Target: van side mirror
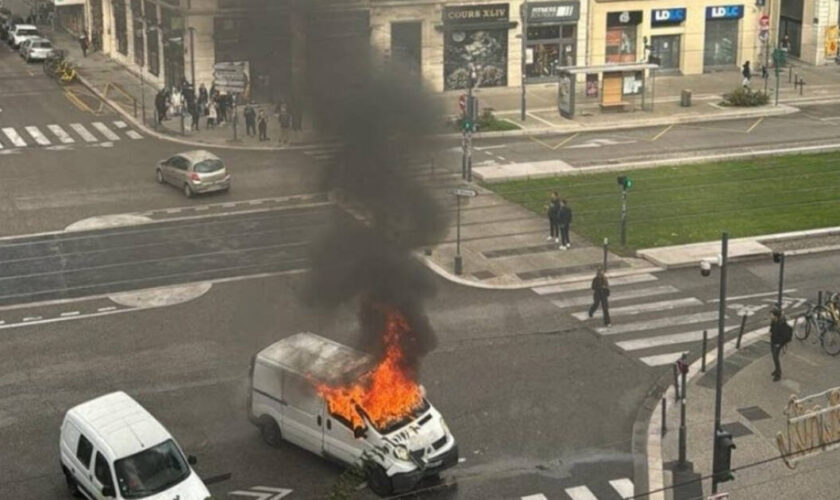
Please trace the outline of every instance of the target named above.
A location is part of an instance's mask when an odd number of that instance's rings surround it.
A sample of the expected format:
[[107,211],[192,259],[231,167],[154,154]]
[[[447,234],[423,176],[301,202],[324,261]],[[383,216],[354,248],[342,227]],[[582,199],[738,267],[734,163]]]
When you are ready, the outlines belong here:
[[101,492],[103,497],[116,497],[116,494],[114,486],[110,485],[105,485],[107,486],[103,486]]
[[194,465],[197,463],[197,459],[196,457],[192,455],[188,455],[187,460],[190,465]]
[[362,427],[354,427],[354,437],[357,439],[363,439],[367,437],[367,432],[366,428]]

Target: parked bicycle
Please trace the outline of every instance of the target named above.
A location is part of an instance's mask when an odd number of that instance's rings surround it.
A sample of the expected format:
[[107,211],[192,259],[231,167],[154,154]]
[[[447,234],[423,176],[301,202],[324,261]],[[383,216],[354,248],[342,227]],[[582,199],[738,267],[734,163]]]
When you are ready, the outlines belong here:
[[76,80],[77,76],[75,68],[66,57],[64,51],[56,50],[53,54],[47,57],[44,61],[44,72],[49,76],[58,80],[61,84],[65,85],[71,83]]
[[813,343],[819,341],[823,350],[831,356],[837,356],[840,352],[840,307],[838,307],[838,295],[834,294],[830,300],[824,305],[807,302],[807,310],[802,314],[796,317],[793,327],[795,337],[802,342],[814,332]]

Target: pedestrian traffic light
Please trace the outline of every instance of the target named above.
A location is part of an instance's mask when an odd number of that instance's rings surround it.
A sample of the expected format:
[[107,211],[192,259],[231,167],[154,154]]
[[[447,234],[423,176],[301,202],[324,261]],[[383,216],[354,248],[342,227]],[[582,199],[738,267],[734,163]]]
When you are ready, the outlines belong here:
[[617,181],[618,185],[625,189],[625,190],[631,188],[633,184],[632,180],[629,177],[625,176],[618,176]]
[[713,461],[713,468],[714,482],[719,483],[734,480],[734,475],[731,470],[731,456],[732,450],[736,448],[731,433],[723,430],[717,430],[715,436],[715,445]]
[[475,131],[478,117],[478,100],[476,96],[468,95],[466,100],[462,127],[464,131]]

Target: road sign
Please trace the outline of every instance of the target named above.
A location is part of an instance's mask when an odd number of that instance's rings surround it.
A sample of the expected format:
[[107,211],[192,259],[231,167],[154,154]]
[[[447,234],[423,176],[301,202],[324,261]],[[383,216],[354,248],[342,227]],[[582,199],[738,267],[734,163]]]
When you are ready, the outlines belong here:
[[221,62],[214,65],[213,82],[217,89],[221,92],[243,93],[248,86],[249,78],[249,62]]
[[458,101],[459,107],[462,114],[464,114],[466,110],[466,107],[467,97],[465,94],[461,94]]
[[769,31],[763,30],[759,32],[759,41],[763,43],[768,41],[769,37]]
[[452,191],[453,195],[460,197],[466,197],[471,198],[477,196],[477,192],[472,189],[464,187],[456,188]]
[[770,21],[769,16],[766,14],[762,14],[762,15],[759,19],[759,26],[761,31],[769,31],[769,27]]

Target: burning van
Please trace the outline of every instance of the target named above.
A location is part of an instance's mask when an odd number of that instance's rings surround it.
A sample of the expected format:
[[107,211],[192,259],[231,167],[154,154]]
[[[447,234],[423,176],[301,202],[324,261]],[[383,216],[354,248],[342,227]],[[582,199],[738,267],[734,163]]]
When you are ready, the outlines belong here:
[[380,496],[412,489],[422,478],[438,474],[458,463],[458,447],[440,413],[425,399],[425,390],[408,376],[401,365],[401,352],[395,339],[399,332],[400,318],[396,318],[385,338],[385,355],[379,362],[372,357],[315,334],[299,333],[275,343],[258,352],[252,360],[250,373],[249,418],[259,429],[264,442],[279,447],[282,441],[287,441],[315,453],[349,465],[363,466],[371,489]]

